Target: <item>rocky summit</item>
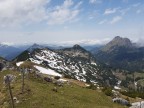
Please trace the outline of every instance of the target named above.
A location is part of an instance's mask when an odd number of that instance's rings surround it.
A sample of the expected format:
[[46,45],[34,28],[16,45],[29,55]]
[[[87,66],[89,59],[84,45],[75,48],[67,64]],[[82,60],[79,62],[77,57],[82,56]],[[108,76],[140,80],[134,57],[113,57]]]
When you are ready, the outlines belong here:
[[118,36],[117,35],[114,39],[107,44],[103,46],[100,50],[95,53],[93,53],[97,60],[103,63],[112,67],[117,68],[124,69],[132,71],[143,71],[144,69],[144,47],[138,47],[127,38],[123,38]]
[[107,52],[108,50],[108,52],[113,50],[117,48],[117,47],[121,47],[132,48],[133,47],[133,43],[127,38],[123,38],[119,36],[116,36],[114,39],[104,46],[101,50]]

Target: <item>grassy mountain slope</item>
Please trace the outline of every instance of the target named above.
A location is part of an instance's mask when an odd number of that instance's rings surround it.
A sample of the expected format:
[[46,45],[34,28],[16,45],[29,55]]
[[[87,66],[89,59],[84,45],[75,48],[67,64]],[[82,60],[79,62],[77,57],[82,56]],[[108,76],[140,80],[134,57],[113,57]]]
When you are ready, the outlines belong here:
[[15,58],[17,62],[18,61],[22,61],[26,60],[29,56],[28,51],[27,50],[23,52]]
[[21,77],[18,72],[6,71],[0,73],[0,107],[6,108],[10,107],[10,100],[9,96],[8,91],[4,86],[2,83],[3,83],[3,76],[10,73],[16,75],[17,77],[16,81],[11,85],[12,87],[12,91],[15,98],[16,96],[19,101],[19,103],[15,103],[16,107],[17,108],[123,108],[123,107],[113,103],[110,98],[106,96],[101,92],[94,90],[92,90],[75,85],[76,84],[65,85],[62,87],[58,87],[58,92],[55,92],[51,90],[55,87],[54,86],[52,83],[48,83],[43,81],[39,79],[33,78],[35,77],[30,77],[30,79],[26,79],[25,84],[25,89],[24,94],[21,94]]

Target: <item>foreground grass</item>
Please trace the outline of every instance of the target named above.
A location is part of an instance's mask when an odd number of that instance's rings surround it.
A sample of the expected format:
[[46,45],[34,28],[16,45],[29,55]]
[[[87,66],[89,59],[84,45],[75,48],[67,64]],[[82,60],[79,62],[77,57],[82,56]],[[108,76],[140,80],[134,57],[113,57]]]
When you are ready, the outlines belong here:
[[10,100],[9,96],[8,91],[7,89],[3,87],[2,80],[3,80],[3,76],[9,73],[14,74],[18,76],[16,81],[12,85],[12,89],[14,97],[17,97],[19,101],[19,103],[15,103],[16,107],[17,108],[124,108],[124,107],[117,104],[114,104],[109,97],[106,96],[101,92],[94,90],[92,90],[75,85],[76,84],[65,85],[62,87],[58,87],[58,92],[55,92],[51,90],[55,87],[52,83],[48,83],[43,81],[39,79],[36,79],[32,77],[30,79],[26,79],[25,91],[24,94],[21,94],[21,79],[17,72],[6,71],[1,73],[0,74],[0,102],[0,107],[5,108],[10,107]]

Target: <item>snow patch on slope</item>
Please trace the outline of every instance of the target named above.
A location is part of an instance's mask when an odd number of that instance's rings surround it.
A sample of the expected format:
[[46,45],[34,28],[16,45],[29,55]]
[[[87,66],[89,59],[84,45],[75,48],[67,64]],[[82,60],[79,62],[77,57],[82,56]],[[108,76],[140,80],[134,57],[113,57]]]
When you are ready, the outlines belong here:
[[114,86],[114,89],[118,90],[122,89],[120,87],[116,86]]
[[53,70],[44,68],[39,66],[33,66],[42,73],[44,74],[48,74],[49,75],[62,77],[62,75],[58,73]]
[[62,73],[65,75],[67,75],[71,76],[71,77],[83,82],[90,81],[86,79],[88,79],[92,78],[91,80],[94,82],[96,82],[97,76],[97,67],[96,69],[97,64],[93,61],[89,61],[89,60],[86,62],[84,57],[84,60],[80,58],[76,58],[76,59],[70,56],[65,54],[66,53],[61,53],[57,52],[47,49],[40,49],[39,51],[35,51],[32,55],[31,53],[29,60],[34,63],[42,65],[46,67],[50,67],[50,68]]
[[16,65],[16,66],[20,67],[19,66],[24,63],[22,60],[21,62],[17,62]]

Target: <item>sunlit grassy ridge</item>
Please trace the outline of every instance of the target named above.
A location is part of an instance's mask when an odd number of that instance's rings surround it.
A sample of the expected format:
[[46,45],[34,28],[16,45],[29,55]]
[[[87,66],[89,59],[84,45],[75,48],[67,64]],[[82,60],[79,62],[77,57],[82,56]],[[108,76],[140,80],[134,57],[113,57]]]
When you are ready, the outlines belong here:
[[5,71],[0,73],[0,107],[5,108],[10,107],[10,100],[9,96],[8,91],[5,87],[4,89],[3,80],[3,76],[9,73],[16,75],[17,75],[17,79],[16,80],[12,85],[13,96],[16,97],[19,101],[19,103],[15,104],[16,108],[122,108],[124,107],[117,104],[114,104],[109,97],[105,96],[102,92],[81,87],[74,84],[66,85],[66,84],[62,87],[58,87],[58,92],[55,92],[51,90],[56,86],[54,84],[50,83],[48,83],[39,79],[37,79],[31,76],[29,79],[26,79],[25,84],[25,90],[24,94],[21,94],[21,77],[18,72]]

